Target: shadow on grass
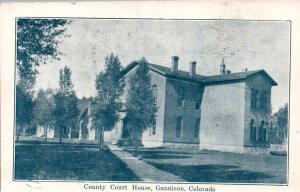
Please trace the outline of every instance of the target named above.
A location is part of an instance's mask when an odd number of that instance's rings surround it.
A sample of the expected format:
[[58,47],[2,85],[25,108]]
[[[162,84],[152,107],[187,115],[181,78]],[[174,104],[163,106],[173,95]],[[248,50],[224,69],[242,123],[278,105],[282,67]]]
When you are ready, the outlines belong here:
[[188,156],[172,155],[164,154],[163,155],[159,154],[148,154],[146,155],[142,155],[142,158],[145,159],[182,159],[191,158]]
[[239,166],[227,165],[216,165],[212,164],[204,165],[185,165],[169,164],[149,163],[157,168],[174,174],[190,182],[217,182],[240,183],[259,183],[262,179],[271,178],[271,176],[260,172],[256,172],[244,170],[238,170]]
[[[164,159],[184,159],[190,158],[192,157],[188,155],[195,154],[195,152],[189,152],[179,151],[160,149],[138,149],[138,151],[136,151],[133,149],[128,149],[128,148],[124,150],[136,156],[140,156],[144,159],[157,159],[155,160]],[[197,152],[197,154],[209,154],[206,152]]]
[[21,145],[15,147],[15,179],[20,180],[82,180],[105,181],[140,181],[140,179],[128,168],[124,162],[108,151],[94,151],[86,150],[80,147],[72,148],[72,145]]
[[191,157],[184,155],[175,155],[178,154],[182,154],[180,153],[171,153],[160,151],[143,151],[137,150],[139,151],[129,150],[125,150],[135,156],[140,156],[144,159],[176,159],[186,159]]

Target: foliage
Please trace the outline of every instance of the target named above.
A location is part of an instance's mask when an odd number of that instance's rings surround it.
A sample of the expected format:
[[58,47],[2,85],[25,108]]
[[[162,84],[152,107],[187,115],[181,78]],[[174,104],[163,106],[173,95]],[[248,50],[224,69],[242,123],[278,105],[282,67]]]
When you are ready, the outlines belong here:
[[103,132],[108,131],[112,129],[119,118],[119,114],[118,113],[121,107],[121,102],[120,98],[123,93],[124,85],[124,81],[120,78],[120,74],[122,67],[118,57],[113,54],[111,54],[105,58],[105,69],[99,73],[96,77],[96,86],[97,94],[92,102],[91,109],[91,115],[94,120],[94,124],[92,128],[96,129],[100,135],[99,134],[100,144],[100,149],[103,144]]
[[53,116],[54,104],[54,94],[52,89],[48,89],[46,90],[40,89],[35,100],[35,104],[33,112],[33,124],[43,126],[43,127],[45,131],[45,143],[47,140],[47,133],[49,128],[53,128],[54,120]]
[[71,22],[64,19],[17,19],[17,65],[18,73],[20,81],[24,81],[24,85],[28,86],[26,88],[32,89],[35,82],[35,77],[38,72],[35,66],[39,66],[41,63],[45,64],[49,60],[60,60],[59,56],[63,54],[58,50],[58,46],[61,42],[61,37],[69,37],[65,33],[67,24]]
[[20,86],[21,85],[17,84],[16,89],[16,118],[17,130],[16,128],[17,141],[19,138],[20,132],[25,128],[31,125],[33,114],[34,103],[31,95],[26,94]]
[[278,112],[277,112],[272,115],[270,123],[271,123],[271,136],[270,141],[271,143],[282,144],[286,141],[287,137],[288,125],[288,104],[285,104],[284,107],[281,107]]
[[68,37],[65,35],[66,27],[70,22],[64,19],[17,19],[17,56],[16,61],[17,67],[17,71],[16,102],[16,119],[18,127],[22,129],[24,126],[28,126],[32,122],[33,114],[33,108],[34,104],[33,100],[34,92],[34,86],[36,81],[36,77],[38,73],[37,66],[43,63],[44,65],[49,60],[58,60],[60,55],[63,54],[57,49],[62,37]]
[[148,67],[146,59],[142,58],[134,75],[130,78],[129,82],[129,86],[128,93],[125,106],[126,108],[126,117],[129,123],[129,133],[134,140],[139,140],[144,130],[151,125],[151,121],[157,110],[154,102],[154,98],[152,93],[151,78]]
[[71,81],[71,72],[70,70],[66,65],[65,68],[60,70],[59,80],[59,84],[60,88],[54,96],[54,101],[55,105],[53,113],[55,120],[56,129],[56,133],[59,131],[60,142],[62,138],[62,137],[66,137],[68,133],[69,129],[74,129],[77,121],[77,118],[79,114],[79,110],[77,106],[77,100],[78,100],[74,90],[73,89],[74,85]]
[[54,107],[54,97],[53,99],[54,94],[52,89],[48,89],[46,90],[40,89],[35,100],[34,113],[33,111],[34,117],[34,122],[39,125],[46,126],[51,126],[53,122],[53,118],[52,115]]

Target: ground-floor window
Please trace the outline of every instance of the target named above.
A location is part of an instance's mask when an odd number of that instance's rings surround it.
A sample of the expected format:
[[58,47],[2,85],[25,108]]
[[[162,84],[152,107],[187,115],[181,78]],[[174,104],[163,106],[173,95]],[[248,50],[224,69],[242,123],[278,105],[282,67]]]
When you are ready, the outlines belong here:
[[177,117],[176,126],[176,137],[178,138],[182,137],[183,128],[183,124],[182,117],[180,116]]
[[255,140],[256,142],[256,130],[255,123],[253,119],[251,119],[250,122],[250,141],[254,142]]
[[152,135],[156,135],[156,117],[154,114],[151,118],[151,125],[152,131]]
[[264,136],[264,121],[261,121],[261,123],[259,129],[259,141],[261,142],[265,139],[263,138]]
[[197,138],[199,137],[200,123],[200,118],[197,118],[195,122],[195,130],[194,134],[195,132],[194,137]]

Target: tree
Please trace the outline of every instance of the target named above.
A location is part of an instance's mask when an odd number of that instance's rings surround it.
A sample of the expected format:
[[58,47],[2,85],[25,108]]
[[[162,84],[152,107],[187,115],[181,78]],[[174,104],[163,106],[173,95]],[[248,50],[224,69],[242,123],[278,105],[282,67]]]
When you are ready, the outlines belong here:
[[96,86],[97,94],[93,100],[91,104],[91,115],[93,119],[94,123],[92,127],[98,133],[99,143],[99,150],[102,150],[104,146],[104,131],[110,131],[115,125],[119,118],[119,113],[118,113],[121,108],[121,102],[120,98],[123,93],[124,83],[123,79],[120,79],[120,75],[122,68],[121,64],[118,57],[111,54],[105,58],[105,69],[99,73],[96,77]]
[[73,88],[74,86],[71,80],[71,71],[66,65],[63,70],[61,69],[59,73],[60,73],[59,78],[59,89],[55,95],[54,96],[54,108],[53,115],[55,119],[55,126],[56,128],[55,133],[56,138],[58,136],[57,133],[59,133],[60,143],[62,142],[62,138],[68,136],[68,132],[71,137],[72,128],[73,129],[76,127],[77,117],[79,114],[79,110],[77,106],[77,101],[78,99]]
[[30,125],[33,117],[33,111],[34,103],[31,95],[26,94],[21,86],[22,85],[17,84],[16,89],[16,118],[17,130],[16,128],[17,141],[19,141],[19,137],[21,132]]
[[54,120],[52,114],[53,114],[54,106],[54,94],[52,89],[47,89],[46,91],[42,89],[40,89],[35,100],[34,113],[33,111],[34,117],[34,123],[38,125],[43,126],[45,131],[45,142],[47,142],[47,137],[48,129],[53,127],[53,122]]
[[27,126],[32,122],[33,105],[34,86],[38,72],[37,67],[41,64],[46,64],[50,60],[60,60],[59,56],[63,54],[58,50],[58,46],[61,42],[61,37],[69,37],[65,34],[66,26],[71,22],[64,19],[18,19],[17,22],[17,71],[16,102],[17,126],[18,128],[17,133],[18,135],[23,126]]
[[129,84],[128,95],[127,95],[125,107],[126,109],[126,116],[128,120],[129,124],[129,132],[130,136],[134,143],[135,150],[137,150],[138,141],[140,141],[142,134],[151,124],[157,110],[152,92],[151,79],[146,59],[142,58],[139,62],[138,67],[134,75],[130,77]]
[[288,124],[288,104],[285,104],[284,107],[281,107],[278,112],[274,113],[271,118],[271,121],[270,121],[272,129],[270,141],[272,143],[281,144],[285,143],[287,138]]

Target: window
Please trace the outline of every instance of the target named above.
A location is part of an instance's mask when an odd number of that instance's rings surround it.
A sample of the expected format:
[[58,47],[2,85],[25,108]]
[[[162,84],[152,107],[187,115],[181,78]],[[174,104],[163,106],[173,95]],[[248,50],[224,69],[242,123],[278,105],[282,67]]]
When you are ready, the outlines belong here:
[[201,97],[200,99],[201,95],[199,90],[196,95],[196,104],[195,108],[198,109],[200,108],[200,103]]
[[179,88],[178,93],[178,107],[183,107],[184,103],[184,89],[183,88]]
[[250,122],[250,141],[253,142],[256,140],[256,130],[255,123],[253,119],[251,119]]
[[199,137],[200,123],[200,118],[197,118],[195,122],[195,132],[194,137],[197,138]]
[[251,90],[251,109],[256,109],[257,107],[257,99],[258,91],[256,90]]
[[259,141],[262,142],[263,140],[263,136],[264,132],[263,134],[264,130],[263,131],[264,127],[264,121],[261,121],[261,123],[259,129],[259,133],[258,131],[259,135]]
[[268,111],[268,107],[267,92],[266,91],[262,91],[260,97],[260,109],[263,111],[267,112]]
[[152,135],[156,135],[156,117],[154,114],[151,118],[151,125],[152,131]]
[[152,93],[154,100],[154,105],[157,106],[157,86],[155,83],[152,87]]
[[176,127],[176,136],[177,138],[182,137],[183,127],[183,123],[182,118],[180,115],[178,118],[177,116]]

